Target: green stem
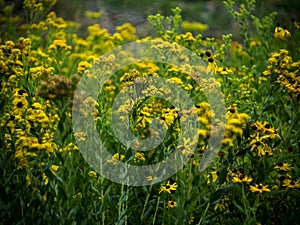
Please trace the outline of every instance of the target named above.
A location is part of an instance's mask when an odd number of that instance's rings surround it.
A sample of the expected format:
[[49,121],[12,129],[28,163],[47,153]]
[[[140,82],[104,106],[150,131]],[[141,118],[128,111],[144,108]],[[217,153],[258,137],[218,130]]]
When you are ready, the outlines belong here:
[[157,202],[156,209],[155,210],[155,214],[154,215],[152,224],[154,225],[155,223],[157,213],[160,199],[160,197],[158,197]]
[[[101,180],[101,203],[103,207],[104,205],[104,192],[102,186],[102,177]],[[102,216],[101,221],[102,219],[102,225],[105,225],[105,210],[102,209]]]
[[124,188],[124,184],[122,184],[121,188],[121,192],[119,200],[118,213],[118,224],[121,220],[121,218],[122,204],[123,206],[122,201]]
[[142,223],[145,211],[147,204],[148,203],[152,188],[153,184],[151,184],[149,190],[148,194],[147,194],[145,202],[143,208],[140,220],[141,220],[141,224]]
[[207,205],[207,206],[203,214],[198,223],[198,225],[200,225],[202,222],[210,206],[210,201]]

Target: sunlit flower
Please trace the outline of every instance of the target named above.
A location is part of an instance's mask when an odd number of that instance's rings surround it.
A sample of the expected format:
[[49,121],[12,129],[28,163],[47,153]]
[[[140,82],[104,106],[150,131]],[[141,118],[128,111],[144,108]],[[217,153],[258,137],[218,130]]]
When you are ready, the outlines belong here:
[[56,174],[57,170],[58,172],[59,166],[55,165],[51,165],[51,171],[55,176]]
[[251,183],[253,179],[250,177],[245,176],[247,175],[239,174],[241,175],[234,176],[232,180],[232,182],[237,183]]
[[275,30],[274,31],[274,37],[278,39],[285,40],[291,37],[291,35],[289,31],[288,31],[286,26],[285,26],[282,28],[279,23],[276,26]]
[[171,191],[175,191],[176,190],[178,186],[176,182],[175,182],[172,184],[171,185],[169,180],[165,186],[161,186],[160,189],[159,193],[163,192],[167,192],[167,193],[171,194]]
[[91,171],[87,174],[91,177],[96,177],[97,175],[98,174],[94,171]]
[[265,186],[264,186],[261,184],[255,184],[255,186],[250,186],[250,191],[253,192],[257,192],[261,193],[266,192],[270,192],[270,190],[267,185]]

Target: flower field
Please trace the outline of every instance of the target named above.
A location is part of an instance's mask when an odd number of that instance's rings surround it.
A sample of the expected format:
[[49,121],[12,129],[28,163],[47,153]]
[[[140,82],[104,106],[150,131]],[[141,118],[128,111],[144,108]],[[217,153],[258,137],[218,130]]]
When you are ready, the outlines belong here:
[[[209,24],[184,20],[180,7],[173,8],[170,15],[148,15],[148,21],[157,35],[139,37],[134,26],[128,23],[116,27],[112,34],[98,23],[101,13],[88,11],[85,16],[92,22],[82,34],[81,24],[59,17],[52,9],[57,0],[23,0],[22,11],[16,16],[14,6],[1,1],[0,33],[0,224],[189,224],[299,224],[300,204],[300,48],[300,18],[290,18],[287,24],[277,20],[278,16],[276,12],[258,18],[255,13],[255,0],[246,0],[242,5],[230,0],[225,0],[223,4],[239,28],[240,37],[234,38],[232,34],[223,34],[221,38],[202,36]],[[150,185],[130,185],[115,182],[100,174],[95,165],[101,160],[92,156],[95,166],[86,160],[81,148],[83,146],[93,152],[89,122],[91,114],[99,136],[111,157],[103,163],[110,168],[116,168],[125,163],[139,168],[160,162],[165,168],[174,166],[167,160],[175,151],[188,162],[165,180],[163,174],[149,173],[144,180]],[[133,55],[125,51],[119,51],[117,56],[111,57],[106,53],[131,42],[140,43],[158,43],[151,46],[164,61],[173,58],[180,61],[181,66],[155,61],[133,61]],[[92,72],[95,67],[100,70],[116,71],[104,83],[96,99],[77,89],[86,77],[96,80]],[[186,72],[193,67],[191,58],[177,53],[180,45],[189,50],[203,63],[197,68],[204,73],[211,73],[210,79]],[[218,113],[208,99],[211,94],[225,105],[223,121],[214,119]],[[176,106],[188,104],[181,95],[172,102],[171,97],[176,85],[194,104],[186,111]],[[133,103],[134,97],[126,100],[118,97],[126,91],[131,97],[139,94],[146,96]],[[205,148],[216,136],[221,140],[221,148]],[[117,70],[115,59],[122,59],[134,62]],[[187,121],[199,124],[196,130],[181,128]],[[143,84],[159,77],[163,78],[166,84]],[[120,125],[115,128],[112,122],[114,118],[121,124],[128,124],[127,130]],[[126,146],[130,131],[137,140]],[[151,149],[146,151],[142,147],[148,138]],[[78,124],[87,124],[84,130],[73,129]],[[224,130],[222,134],[213,132],[217,126]],[[142,91],[134,90],[130,87],[143,87]],[[202,160],[213,155],[217,156],[212,160]],[[216,95],[214,90],[221,90],[222,96]],[[92,85],[90,81],[84,89],[88,90]],[[116,131],[122,136],[120,140],[116,135]],[[205,169],[199,170],[204,163]]]

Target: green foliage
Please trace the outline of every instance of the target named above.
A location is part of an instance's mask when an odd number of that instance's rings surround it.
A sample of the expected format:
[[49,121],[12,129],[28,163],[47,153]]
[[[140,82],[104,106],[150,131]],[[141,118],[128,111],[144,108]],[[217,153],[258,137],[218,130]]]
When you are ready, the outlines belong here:
[[[79,36],[79,24],[63,19],[50,10],[56,1],[34,1],[27,0],[23,2],[26,19],[13,16],[13,6],[3,6],[1,19],[0,60],[0,224],[249,224],[297,224],[300,211],[300,144],[299,140],[300,114],[299,103],[300,99],[299,22],[293,20],[287,28],[276,26],[277,12],[261,17],[255,14],[255,0],[249,0],[237,5],[233,0],[224,1],[225,8],[229,11],[240,30],[242,43],[236,42],[233,34],[223,34],[220,40],[216,37],[203,38],[200,28],[186,33],[182,25],[184,18],[179,7],[172,9],[172,15],[166,16],[159,14],[148,16],[148,20],[157,33],[157,37],[148,36],[146,40],[168,41],[168,44],[156,46],[164,58],[171,57],[169,53],[176,44],[186,47],[200,57],[208,66],[204,68],[215,76],[210,80],[203,79],[201,85],[175,66],[157,62],[140,62],[121,69],[104,84],[102,92],[96,100],[82,93],[80,104],[73,108],[84,115],[86,109],[91,109],[97,123],[98,132],[112,156],[106,163],[116,164],[122,161],[138,166],[147,165],[161,161],[177,147],[180,121],[177,109],[164,99],[149,97],[139,101],[130,113],[129,125],[134,134],[142,140],[152,134],[151,124],[156,117],[167,130],[164,141],[156,148],[148,152],[129,149],[117,140],[110,124],[114,100],[124,87],[145,78],[160,76],[186,91],[196,105],[195,111],[200,122],[199,139],[185,139],[179,149],[190,158],[184,168],[165,181],[147,186],[135,187],[115,183],[97,174],[81,155],[75,140],[88,144],[89,133],[72,131],[72,112],[73,96],[78,82],[87,72],[92,63],[105,62],[108,68],[113,69],[110,58],[99,57],[120,45],[136,41],[143,41],[136,33],[136,28],[127,23],[117,27],[115,33],[110,33],[96,23],[87,27],[85,36]],[[222,89],[227,108],[226,113],[225,135],[218,155],[205,172],[199,172],[199,165],[209,138],[214,114],[204,95],[203,86],[207,92],[217,87]],[[125,100],[118,108],[122,113],[129,109]],[[181,61],[189,67],[189,59],[182,57]],[[155,181],[158,177],[150,176],[146,178]],[[125,58],[130,56],[125,52],[121,52]],[[195,153],[189,150],[195,145]],[[166,93],[171,90],[162,88]]]

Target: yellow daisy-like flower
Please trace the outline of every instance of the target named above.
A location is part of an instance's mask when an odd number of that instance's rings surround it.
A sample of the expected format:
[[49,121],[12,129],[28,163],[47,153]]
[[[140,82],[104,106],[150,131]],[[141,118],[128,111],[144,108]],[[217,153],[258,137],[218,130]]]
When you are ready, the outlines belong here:
[[163,192],[167,192],[167,193],[171,194],[171,191],[175,191],[176,190],[178,186],[176,182],[175,182],[172,184],[171,185],[169,180],[165,186],[161,186],[160,189],[159,193]]
[[287,179],[283,181],[283,186],[289,188],[300,188],[300,181],[296,180],[298,181],[294,181]]
[[289,163],[281,163],[277,164],[274,168],[281,171],[286,171],[286,172],[290,170],[290,168],[291,164]]
[[176,201],[168,201],[168,205],[171,209],[172,208],[176,207],[177,204]]
[[270,190],[267,185],[265,186],[264,187],[261,183],[257,185],[256,183],[255,186],[250,186],[250,191],[253,192],[257,192],[261,193],[266,192],[270,192]]
[[247,177],[246,175],[241,174],[237,176],[235,176],[233,177],[232,182],[237,183],[251,183],[253,179],[251,177]]

